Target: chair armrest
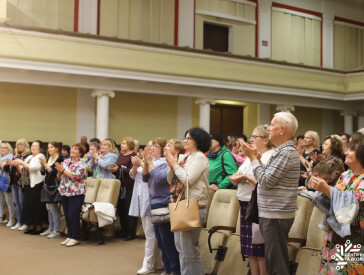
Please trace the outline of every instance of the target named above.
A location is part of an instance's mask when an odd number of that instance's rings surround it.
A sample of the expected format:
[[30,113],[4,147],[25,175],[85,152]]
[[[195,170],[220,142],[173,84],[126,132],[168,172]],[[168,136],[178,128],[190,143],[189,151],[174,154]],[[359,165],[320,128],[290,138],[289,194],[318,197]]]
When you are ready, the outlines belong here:
[[209,232],[208,243],[210,253],[212,253],[212,250],[217,250],[224,249],[221,247],[214,249],[211,247],[211,238],[214,233],[218,230],[227,230],[233,232],[235,232],[235,227],[223,226],[213,226],[213,227],[209,229],[208,234]]
[[292,242],[294,243],[298,243],[302,245],[302,246],[305,245],[306,241],[306,239],[296,238],[288,238],[287,244],[288,243]]

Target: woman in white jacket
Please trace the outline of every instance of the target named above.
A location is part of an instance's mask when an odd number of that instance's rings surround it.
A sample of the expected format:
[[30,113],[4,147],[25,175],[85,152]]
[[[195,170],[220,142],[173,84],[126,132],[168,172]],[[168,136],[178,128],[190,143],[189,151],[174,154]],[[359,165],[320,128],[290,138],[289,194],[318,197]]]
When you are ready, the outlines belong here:
[[24,188],[23,216],[24,223],[28,230],[24,232],[25,234],[38,235],[42,232],[41,218],[42,208],[46,206],[41,203],[41,193],[44,182],[45,175],[41,173],[42,167],[40,162],[40,158],[46,158],[41,152],[42,142],[38,140],[32,143],[31,148],[31,155],[27,157],[24,161],[20,159],[13,160],[15,163],[23,166],[23,168],[29,171],[30,183],[29,185],[25,185]]
[[[188,130],[185,135],[183,142],[185,150],[188,151],[188,155],[181,155],[178,162],[177,159],[177,155],[172,155],[171,152],[167,152],[166,158],[169,166],[168,175],[168,182],[171,184],[176,177],[183,185],[187,185],[187,177],[189,186],[191,198],[198,198],[199,201],[201,225],[206,215],[206,204],[208,196],[209,184],[208,185],[209,169],[209,163],[207,157],[203,154],[209,150],[211,142],[209,134],[202,129],[196,127]],[[182,232],[176,232],[174,236],[177,250],[179,254],[181,273],[183,275],[203,275],[205,274],[203,265],[199,250],[196,244],[198,240],[201,228],[191,230]]]

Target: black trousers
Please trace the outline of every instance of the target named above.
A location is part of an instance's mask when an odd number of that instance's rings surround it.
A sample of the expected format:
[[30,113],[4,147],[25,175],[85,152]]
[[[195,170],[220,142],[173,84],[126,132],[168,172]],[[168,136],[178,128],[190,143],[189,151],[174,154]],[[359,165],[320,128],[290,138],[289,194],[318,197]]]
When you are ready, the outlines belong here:
[[76,196],[62,196],[61,199],[62,205],[64,212],[67,228],[67,233],[68,233],[67,237],[72,239],[76,239],[76,240],[80,239],[80,216],[82,205],[84,201],[84,195],[78,195]]
[[45,208],[45,203],[41,203],[41,193],[44,183],[42,183],[44,182],[36,184],[32,189],[30,185],[25,185],[24,188],[23,214],[22,218],[25,224],[29,226],[39,226],[41,225],[43,220],[42,217],[42,213],[47,210]]
[[118,214],[120,218],[121,227],[122,231],[122,235],[127,236],[132,236],[134,237],[136,233],[137,217],[135,217],[129,216],[129,210],[131,202],[133,191],[133,189],[128,189],[127,188],[125,197],[123,200],[119,200],[118,202],[117,209]]

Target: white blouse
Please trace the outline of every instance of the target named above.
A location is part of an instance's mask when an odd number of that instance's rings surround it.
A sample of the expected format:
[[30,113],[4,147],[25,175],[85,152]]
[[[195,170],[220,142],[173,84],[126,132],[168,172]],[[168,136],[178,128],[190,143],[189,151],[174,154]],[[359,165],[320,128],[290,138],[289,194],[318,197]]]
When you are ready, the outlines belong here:
[[[33,188],[35,185],[40,183],[44,181],[45,177],[45,173],[43,176],[41,173],[42,166],[39,160],[40,158],[44,158],[45,160],[45,156],[44,155],[40,153],[35,156],[31,155],[26,158],[25,161],[25,162],[29,163],[29,167],[30,183],[31,188]],[[30,159],[30,163],[29,161]]]

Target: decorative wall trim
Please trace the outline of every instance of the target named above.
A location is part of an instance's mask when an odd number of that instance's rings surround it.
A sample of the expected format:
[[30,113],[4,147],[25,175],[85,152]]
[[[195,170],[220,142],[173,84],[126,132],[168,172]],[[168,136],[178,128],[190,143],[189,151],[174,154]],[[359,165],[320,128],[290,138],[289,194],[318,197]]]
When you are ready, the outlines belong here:
[[364,26],[359,25],[355,24],[353,24],[341,21],[336,21],[335,19],[334,24],[347,26],[362,30],[364,30]]
[[235,21],[247,23],[255,25],[256,24],[256,20],[254,20],[246,18],[234,16],[228,15],[226,14],[213,12],[200,10],[196,10],[195,12],[196,14],[210,16],[215,17],[222,18]]
[[253,1],[241,0],[230,0],[230,1],[239,3],[252,6],[256,7],[257,5],[258,4]]
[[290,14],[295,15],[302,17],[313,19],[321,22],[322,18],[314,15],[301,12],[293,10],[283,8],[273,7],[272,6],[272,11],[276,11]]

